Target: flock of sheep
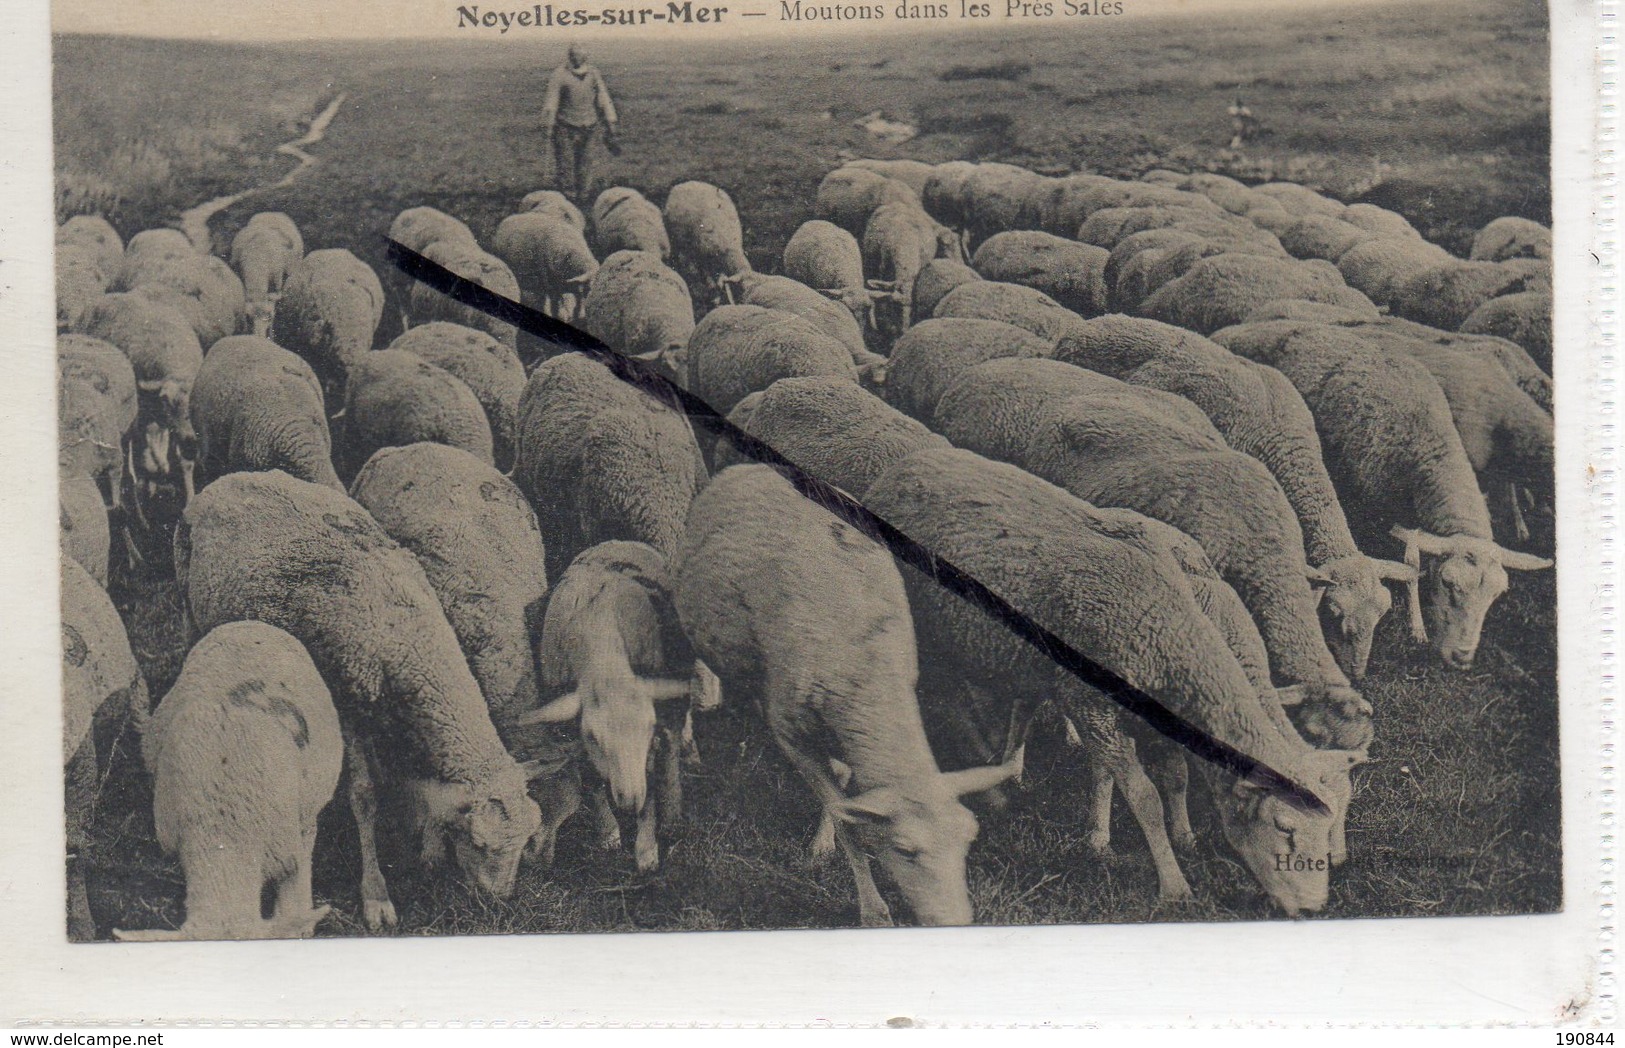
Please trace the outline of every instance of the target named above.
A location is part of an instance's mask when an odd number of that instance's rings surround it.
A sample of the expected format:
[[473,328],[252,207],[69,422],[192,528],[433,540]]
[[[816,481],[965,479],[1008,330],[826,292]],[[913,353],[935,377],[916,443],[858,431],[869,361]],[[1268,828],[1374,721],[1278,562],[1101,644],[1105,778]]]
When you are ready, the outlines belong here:
[[[70,931],[93,937],[79,852],[110,744],[126,720],[139,728],[159,843],[185,870],[186,918],[180,929],[115,930],[120,939],[308,936],[325,916],[309,887],[318,816],[345,777],[360,835],[360,916],[371,930],[397,923],[374,837],[381,790],[403,797],[424,864],[452,861],[480,891],[509,894],[522,862],[549,864],[560,824],[585,805],[615,847],[619,812],[636,819],[635,864],[655,868],[705,710],[752,703],[824,811],[810,847],[850,860],[864,925],[891,923],[869,863],[876,858],[918,923],[971,923],[965,861],[979,824],[962,802],[1019,776],[1029,723],[1054,702],[1088,765],[1087,846],[1106,849],[1113,792],[1121,791],[1148,843],[1164,902],[1190,896],[1176,853],[1191,844],[1188,755],[972,606],[720,439],[584,354],[558,352],[512,326],[334,247],[309,252],[286,214],[258,213],[234,238],[228,263],[171,229],[120,237],[101,217],[72,217],[57,234]],[[1552,508],[1550,232],[1527,219],[1496,219],[1462,260],[1427,242],[1399,214],[1281,183],[1251,187],[1217,174],[1044,177],[1006,164],[856,161],[828,174],[774,276],[753,271],[729,194],[699,181],[674,186],[661,208],[630,187],[605,190],[586,215],[558,192],[533,192],[481,242],[458,218],[421,206],[397,216],[390,237],[481,286],[567,319],[667,376],[810,474],[828,482],[1206,735],[1306,786],[1326,803],[1318,813],[1202,759],[1193,764],[1229,846],[1284,914],[1321,910],[1374,711],[1358,690],[1394,582],[1403,585],[1412,634],[1452,667],[1467,668],[1509,572],[1551,567],[1527,546],[1527,514]],[[169,534],[194,643],[171,691],[152,704],[107,587],[110,567],[154,556],[140,535]],[[391,305],[406,331],[385,348],[374,340]],[[186,501],[178,521],[158,513],[164,491]]]

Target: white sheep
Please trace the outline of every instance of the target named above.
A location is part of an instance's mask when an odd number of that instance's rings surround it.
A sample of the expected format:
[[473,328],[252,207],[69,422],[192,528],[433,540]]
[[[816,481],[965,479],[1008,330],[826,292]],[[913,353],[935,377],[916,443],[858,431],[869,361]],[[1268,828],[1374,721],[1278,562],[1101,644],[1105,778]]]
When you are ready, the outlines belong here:
[[566,195],[556,190],[538,190],[527,194],[521,201],[520,205],[526,212],[544,214],[565,220],[579,230],[585,232],[587,225],[586,218],[578,206]]
[[1552,253],[1552,235],[1549,228],[1529,219],[1504,215],[1490,222],[1475,235],[1468,258],[1472,260],[1501,261],[1517,258],[1551,259]]
[[970,264],[984,279],[1023,285],[1043,292],[1064,307],[1084,317],[1098,316],[1108,309],[1104,269],[1110,254],[1106,249],[1036,231],[1013,231],[994,234],[980,244]]
[[1138,315],[1206,334],[1243,321],[1257,307],[1274,299],[1303,299],[1364,311],[1373,319],[1378,315],[1376,307],[1360,293],[1344,284],[1336,269],[1324,263],[1227,253],[1198,260],[1184,275],[1158,289],[1137,308]]
[[[307,938],[332,907],[313,907],[311,878],[319,815],[335,795],[343,758],[343,739],[329,690],[304,647],[291,635],[261,621],[225,623],[204,636],[188,655],[176,681],[143,728],[143,756],[153,779],[153,816],[158,842],[166,854],[178,857],[186,878],[186,921],[177,930],[114,930],[114,938],[124,941],[286,938]],[[275,893],[270,918],[262,917],[262,898],[267,889]]]
[[922,318],[931,318],[937,306],[946,295],[961,284],[984,279],[977,271],[965,263],[950,258],[936,258],[927,263],[916,276],[911,301],[911,319],[917,322]]
[[1467,262],[1452,260],[1415,273],[1397,285],[1386,303],[1393,315],[1451,332],[1456,329],[1484,304],[1498,297],[1527,290],[1531,278],[1515,268],[1492,262]]
[[590,285],[584,308],[583,328],[614,350],[660,366],[670,376],[682,380],[690,337],[695,329],[693,302],[687,283],[655,253],[622,249],[604,260]]
[[105,292],[110,282],[105,266],[105,259],[92,244],[58,243],[55,250],[55,291],[57,327],[60,332],[74,329],[89,306]]
[[640,251],[652,253],[662,262],[670,261],[671,244],[661,211],[636,190],[626,187],[611,187],[598,195],[591,210],[592,241],[599,257],[605,259],[619,251]]
[[1481,305],[1460,324],[1459,331],[1463,333],[1494,336],[1511,341],[1522,347],[1539,367],[1549,374],[1553,369],[1553,319],[1554,297],[1550,289],[1524,291],[1497,297]]
[[[425,258],[442,266],[454,274],[510,301],[519,301],[521,297],[519,284],[512,270],[500,258],[481,249],[457,242],[437,241],[422,252]],[[505,344],[517,350],[517,329],[515,325],[439,292],[422,283],[414,283],[409,292],[408,309],[414,325],[440,320],[454,322],[486,332]]]
[[662,215],[672,246],[674,258],[692,285],[696,284],[708,290],[713,303],[732,302],[728,282],[750,272],[752,267],[744,252],[742,227],[735,204],[725,190],[705,182],[687,181],[676,185],[669,191]]
[[332,445],[320,381],[305,360],[259,336],[232,336],[217,343],[203,361],[188,407],[198,442],[197,484],[200,488],[231,472],[277,469],[304,480],[343,490],[332,463]]
[[96,257],[106,286],[116,279],[122,266],[125,246],[117,231],[103,216],[82,214],[70,217],[56,229],[55,242],[57,247],[75,246],[89,249]]
[[887,366],[886,401],[921,423],[931,424],[941,394],[969,368],[998,357],[1050,357],[1055,344],[1021,327],[998,320],[956,317],[927,319],[913,326],[895,343]]
[[479,400],[463,381],[414,353],[396,348],[367,353],[351,370],[338,437],[340,476],[351,478],[378,449],[428,441],[460,448],[488,465],[494,463],[491,427]]
[[108,513],[96,481],[87,473],[59,469],[59,541],[62,554],[78,562],[103,588],[108,585],[111,535]]
[[132,270],[126,269],[123,287],[169,305],[185,316],[205,348],[222,338],[234,334],[242,327],[246,312],[244,285],[226,262],[214,256],[193,253],[145,259]]
[[[459,219],[431,207],[419,206],[403,210],[391,222],[388,237],[411,251],[421,254],[436,242],[460,243],[472,249],[477,247],[476,239],[467,225]],[[413,281],[395,266],[386,269],[385,278],[396,301],[403,327],[409,326],[408,293]]]
[[885,177],[904,182],[914,189],[916,193],[923,193],[928,182],[937,170],[937,166],[920,161],[908,159],[856,159],[848,162],[844,167],[855,168],[873,171]]
[[57,339],[58,417],[58,461],[66,471],[87,474],[106,490],[106,502],[115,508],[121,506],[122,477],[127,444],[134,432],[138,416],[137,378],[129,357],[109,342],[83,335],[63,334]]
[[890,204],[921,206],[919,193],[906,183],[865,169],[849,166],[834,170],[824,177],[816,192],[814,207],[816,217],[832,223],[861,238],[873,214],[883,206]]
[[868,350],[859,323],[847,309],[807,285],[789,277],[748,273],[741,279],[730,283],[739,290],[733,297],[740,303],[793,313],[824,333],[841,341],[851,353],[860,376],[876,384],[883,383],[885,358]]
[[492,253],[507,264],[517,281],[525,304],[567,321],[579,322],[588,287],[599,266],[581,230],[567,220],[555,215],[532,211],[503,218],[492,239]]
[[1438,265],[1450,262],[1452,257],[1443,249],[1418,237],[1377,237],[1351,247],[1337,262],[1339,272],[1349,286],[1363,293],[1374,303],[1387,304],[1403,284],[1413,277]]
[[932,315],[937,318],[975,318],[1000,321],[1020,327],[1052,344],[1059,341],[1075,326],[1083,322],[1083,318],[1040,291],[1023,285],[982,279],[957,286],[939,301]]
[[873,329],[875,293],[868,290],[864,278],[862,249],[854,235],[828,221],[812,220],[799,226],[786,244],[783,254],[784,275],[808,286],[846,307],[853,315],[862,330]]
[[[721,677],[726,694],[755,694],[775,742],[837,824],[837,842],[849,861],[858,887],[860,920],[866,927],[891,924],[890,910],[874,884],[868,856],[874,855],[897,884],[919,924],[969,924],[973,917],[965,879],[965,857],[978,825],[957,797],[990,788],[1019,771],[1019,762],[941,774],[927,742],[915,692],[917,670],[914,632],[899,572],[887,550],[799,493],[772,468],[752,465],[726,469],[697,497],[689,513],[683,544],[670,566],[672,602],[694,648]],[[851,772],[845,789],[830,768],[833,759]]]
[[117,276],[110,286],[115,291],[128,291],[138,284],[149,268],[170,261],[199,257],[199,252],[183,232],[174,228],[146,229],[136,234],[126,243]]
[[876,208],[862,232],[862,250],[867,287],[884,295],[877,301],[876,326],[889,341],[893,341],[911,325],[913,285],[919,271],[937,255],[939,246],[936,223],[915,203],[888,203]]
[[727,415],[747,394],[763,390],[782,377],[829,375],[855,383],[860,379],[848,347],[792,313],[753,306],[723,306],[707,314],[695,329],[688,345],[686,387],[720,414]]
[[371,349],[384,311],[383,289],[376,273],[356,256],[343,249],[314,250],[292,268],[278,304],[271,335],[274,341],[304,358],[320,378],[330,407],[341,398],[351,370]]
[[482,407],[491,430],[493,463],[499,471],[506,472],[511,468],[517,440],[518,404],[525,385],[526,375],[517,353],[485,332],[446,322],[434,322],[406,330],[386,348],[411,352],[447,372],[467,385]]
[[263,336],[269,333],[276,303],[294,265],[305,256],[304,243],[299,228],[289,216],[280,212],[261,212],[254,215],[234,237],[231,245],[230,260],[243,281],[248,314],[254,334]]

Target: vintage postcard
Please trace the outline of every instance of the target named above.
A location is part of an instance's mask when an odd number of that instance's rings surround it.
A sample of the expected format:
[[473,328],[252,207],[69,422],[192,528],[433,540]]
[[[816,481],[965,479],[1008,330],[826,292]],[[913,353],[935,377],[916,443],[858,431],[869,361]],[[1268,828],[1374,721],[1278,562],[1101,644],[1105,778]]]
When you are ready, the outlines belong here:
[[[274,957],[319,981],[341,956],[316,942],[174,948],[173,941],[358,939],[386,965],[399,937],[458,937],[445,955],[615,956],[649,942],[679,968],[738,949],[884,956],[928,974],[939,943],[999,953],[1028,942],[1037,972],[1083,949],[1261,957],[1300,976],[1369,942],[1409,945],[1394,978],[1438,940],[1568,988],[1517,1002],[1414,984],[1371,1021],[1441,1016],[1551,1022],[1594,1016],[1598,912],[1601,607],[1610,601],[1596,500],[1608,477],[1592,316],[1592,15],[1516,0],[1219,4],[1173,0],[592,0],[530,4],[409,0],[231,4],[57,0],[48,16],[54,238],[30,348],[54,366],[56,487],[28,528],[59,524],[61,790],[27,795],[53,847],[50,956],[108,971]],[[941,1004],[944,1017],[1046,1018],[1043,993],[1009,1007]],[[307,1001],[263,1016],[336,1019]],[[257,1014],[197,999],[198,1017]],[[830,941],[805,929],[893,929]],[[402,1015],[446,1015],[430,991]],[[631,1001],[623,1017],[680,1016]]]

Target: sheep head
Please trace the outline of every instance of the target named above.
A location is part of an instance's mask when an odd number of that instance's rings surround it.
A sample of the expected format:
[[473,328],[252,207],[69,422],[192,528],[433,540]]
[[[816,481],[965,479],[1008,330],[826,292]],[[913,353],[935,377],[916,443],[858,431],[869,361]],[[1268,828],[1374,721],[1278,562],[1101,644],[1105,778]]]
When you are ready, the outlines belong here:
[[640,677],[628,672],[589,681],[577,689],[516,720],[518,726],[579,720],[583,746],[594,768],[607,782],[614,805],[625,813],[641,812],[647,799],[647,765],[656,723],[655,702],[690,696],[691,682]]
[[1385,583],[1392,581],[1411,583],[1416,579],[1416,571],[1405,564],[1354,554],[1308,569],[1308,579],[1316,591],[1323,630],[1328,646],[1338,665],[1352,680],[1359,681],[1365,677],[1376,627],[1392,607],[1392,597]]
[[1296,709],[1295,726],[1309,743],[1320,748],[1364,751],[1372,741],[1374,709],[1355,688],[1337,684],[1315,682],[1296,684],[1276,689],[1276,695],[1281,706]]
[[498,898],[510,895],[516,879],[519,862],[526,845],[542,826],[539,806],[527,793],[526,777],[517,765],[510,762],[489,780],[476,784],[436,781],[420,785],[420,795],[426,819],[424,835],[440,834],[449,839],[459,867],[475,887]]
[[[1409,586],[1412,636],[1426,643],[1431,632],[1432,646],[1450,668],[1465,670],[1471,668],[1488,610],[1509,586],[1507,570],[1540,570],[1554,566],[1552,560],[1503,548],[1490,539],[1461,534],[1445,537],[1397,526],[1390,533],[1406,543],[1405,562],[1418,571],[1418,579]],[[1433,558],[1423,571],[1421,561],[1423,553]]]

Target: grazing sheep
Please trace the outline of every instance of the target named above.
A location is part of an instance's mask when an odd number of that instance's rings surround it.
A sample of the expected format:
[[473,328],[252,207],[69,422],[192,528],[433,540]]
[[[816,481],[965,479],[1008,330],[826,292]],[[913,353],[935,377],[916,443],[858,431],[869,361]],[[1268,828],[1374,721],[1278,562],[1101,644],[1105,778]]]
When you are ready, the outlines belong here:
[[[782,379],[742,402],[728,418],[749,434],[767,444],[805,472],[860,499],[868,486],[893,462],[924,447],[948,447],[948,442],[918,421],[903,414],[869,392],[841,379],[822,376]],[[718,470],[748,460],[719,448]],[[745,412],[739,410],[754,399]]]
[[1164,285],[1138,306],[1138,315],[1205,334],[1239,323],[1260,305],[1275,299],[1302,299],[1366,311],[1373,319],[1378,315],[1376,308],[1363,295],[1345,285],[1333,267],[1315,263],[1228,253],[1199,260],[1183,276]]
[[1340,220],[1383,238],[1404,238],[1421,239],[1421,235],[1402,215],[1382,207],[1367,203],[1356,203],[1347,206],[1340,216]]
[[1549,289],[1524,291],[1497,297],[1480,306],[1462,322],[1459,329],[1462,333],[1494,336],[1511,341],[1522,347],[1539,367],[1550,375],[1553,369],[1553,294]]
[[511,469],[516,443],[518,405],[526,380],[525,372],[515,351],[483,331],[445,322],[434,322],[407,330],[389,345],[389,349],[410,352],[441,368],[467,385],[481,404],[491,429],[493,462],[498,471],[505,472]]
[[111,343],[84,335],[62,334],[57,341],[58,413],[58,460],[64,471],[87,474],[106,489],[106,502],[116,508],[121,504],[122,473],[126,456],[126,444],[135,428],[138,415],[137,379],[129,357]]
[[105,295],[88,310],[83,319],[83,333],[116,346],[131,362],[138,393],[138,413],[130,453],[135,479],[148,480],[170,476],[178,464],[188,499],[193,492],[193,466],[192,447],[195,437],[189,414],[189,398],[204,355],[195,332],[182,314],[135,292]]
[[520,402],[519,440],[513,478],[536,509],[547,548],[548,577],[556,579],[583,549],[611,539],[645,542],[668,557],[676,550],[689,504],[706,479],[703,461],[686,416],[615,376],[609,369],[584,354],[568,353],[545,362],[531,376]]
[[862,253],[868,288],[881,293],[876,302],[876,327],[891,343],[912,324],[913,284],[918,274],[938,253],[936,224],[917,204],[887,203],[874,211],[862,232]]
[[825,334],[838,340],[847,347],[861,376],[878,384],[884,381],[884,366],[887,359],[866,349],[861,327],[848,310],[806,285],[788,277],[749,273],[741,280],[734,282],[740,291],[735,297],[738,302],[795,314]]
[[[460,220],[431,207],[421,206],[406,209],[397,215],[390,225],[389,237],[409,250],[421,254],[437,242],[458,243],[472,249],[477,248],[477,243],[470,228]],[[385,275],[396,302],[403,328],[410,326],[408,303],[409,290],[414,282],[396,267],[390,266]]]
[[1224,215],[1224,210],[1199,194],[1181,191],[1169,186],[1091,176],[1074,176],[1052,190],[1043,206],[1040,228],[1055,235],[1073,236],[1095,212],[1111,208],[1136,208],[1169,207],[1210,210],[1216,217]]
[[1199,193],[1232,214],[1245,215],[1257,205],[1257,197],[1249,187],[1234,178],[1213,173],[1199,172],[1183,177],[1174,187],[1189,192]]
[[[970,370],[939,400],[935,428],[955,445],[1020,466],[1094,504],[1131,509],[1184,531],[1199,543],[1222,578],[1233,587],[1255,619],[1268,650],[1273,673],[1281,682],[1349,686],[1323,639],[1309,582],[1301,527],[1274,478],[1257,460],[1227,447],[1194,404],[1158,390],[1142,389],[1053,360],[994,360]],[[1186,411],[1172,410],[1181,401]]]
[[847,163],[844,167],[862,169],[875,172],[885,177],[906,183],[917,193],[923,193],[927,184],[938,169],[938,166],[911,159],[857,159]]
[[339,439],[341,476],[352,477],[379,448],[404,446],[427,441],[460,448],[488,465],[493,464],[493,441],[490,424],[477,397],[464,382],[415,353],[395,348],[367,353],[350,372]]
[[578,206],[566,195],[556,190],[538,190],[527,194],[522,200],[520,205],[526,212],[542,214],[562,219],[584,233],[587,227],[586,218]]
[[304,357],[321,380],[329,406],[342,397],[351,369],[371,350],[384,307],[382,286],[372,269],[345,249],[325,249],[312,252],[292,268],[279,301],[272,330],[272,340]]
[[1106,208],[1093,212],[1076,232],[1076,239],[1084,243],[1097,246],[1108,251],[1128,236],[1154,229],[1177,228],[1203,236],[1243,238],[1253,236],[1253,228],[1243,221],[1211,207],[1156,205]]
[[1339,258],[1337,264],[1339,272],[1349,286],[1365,294],[1373,303],[1386,304],[1392,300],[1400,287],[1412,278],[1439,265],[1451,263],[1453,259],[1444,249],[1419,238],[1385,237],[1366,241],[1352,247]]
[[1085,322],[1056,347],[1054,358],[1128,382],[1184,396],[1202,410],[1232,448],[1257,458],[1274,476],[1300,522],[1312,583],[1321,589],[1319,599],[1328,644],[1343,671],[1356,681],[1364,677],[1375,629],[1392,604],[1385,580],[1412,581],[1414,574],[1406,565],[1364,557],[1356,546],[1325,465],[1314,422],[1297,391],[1277,372],[1242,358],[1196,334],[1152,321],[1113,315]]
[[1112,248],[1103,270],[1103,279],[1108,291],[1108,308],[1120,312],[1131,311],[1162,286],[1183,275],[1200,259],[1230,250],[1227,246],[1180,229],[1165,228],[1144,231],[1125,238]]
[[1551,566],[1551,561],[1506,550],[1494,544],[1488,510],[1442,391],[1424,364],[1410,356],[1386,352],[1355,333],[1321,325],[1274,321],[1219,331],[1214,339],[1237,353],[1278,369],[1298,390],[1314,415],[1331,477],[1365,548],[1372,548],[1385,529],[1405,543],[1405,563],[1419,569],[1423,552],[1437,559],[1408,591],[1412,636],[1424,642],[1431,628],[1434,648],[1451,668],[1466,669],[1472,664],[1488,609],[1508,587],[1506,569],[1535,570]]
[[124,625],[103,587],[75,560],[63,557],[61,567],[62,706],[64,719],[63,754],[68,861],[68,937],[73,941],[88,941],[96,936],[85,887],[91,825],[105,767],[126,722],[147,712],[147,687],[133,655]]
[[[329,690],[304,647],[291,635],[261,621],[223,623],[203,637],[188,655],[176,681],[143,728],[143,756],[153,779],[153,816],[158,843],[166,854],[179,858],[186,879],[186,920],[178,930],[113,931],[121,941],[307,938],[332,907],[313,907],[311,878],[319,815],[336,793],[344,752],[340,726]],[[267,889],[275,893],[270,918],[262,917],[262,898]]]
[[125,245],[114,227],[103,216],[82,214],[70,217],[56,229],[55,242],[58,249],[69,246],[83,247],[91,251],[98,261],[98,267],[104,278],[104,288],[117,278],[122,267]]
[[713,303],[732,302],[727,279],[736,279],[752,270],[744,251],[742,226],[734,203],[725,190],[705,182],[687,181],[675,185],[669,192],[662,215],[672,243],[674,256],[692,283],[696,280],[709,291]]
[[1000,232],[982,241],[970,264],[985,280],[1024,285],[1044,293],[1066,308],[1082,316],[1098,316],[1107,309],[1104,269],[1110,254],[1106,249],[1036,231]]
[[1039,290],[1018,284],[985,280],[963,284],[955,288],[940,300],[932,315],[937,318],[972,318],[1001,321],[1024,329],[1053,345],[1084,320],[1080,315],[1066,308]]
[[1001,357],[1046,358],[1053,354],[1054,344],[1020,327],[1000,321],[958,317],[926,320],[910,328],[895,345],[889,359],[885,395],[889,404],[922,423],[930,424],[942,393],[970,368],[991,359]]
[[661,366],[672,377],[682,383],[686,370],[690,339],[695,330],[693,301],[684,279],[650,252],[625,250],[607,257],[592,280],[585,305],[583,326],[590,333],[618,352]]
[[1394,315],[1419,323],[1453,332],[1478,308],[1494,298],[1526,290],[1527,276],[1498,263],[1453,261],[1419,271],[1398,285],[1387,303]]
[[299,228],[288,215],[279,212],[261,212],[254,215],[233,238],[229,260],[243,281],[247,310],[253,334],[263,336],[269,332],[276,303],[294,265],[305,256],[304,243]]
[[593,242],[599,257],[606,259],[619,251],[641,251],[653,254],[664,263],[671,258],[671,244],[661,211],[636,190],[625,187],[611,187],[598,195],[591,210],[591,227],[593,231]]
[[[875,856],[897,884],[919,924],[968,924],[973,917],[965,879],[965,857],[978,826],[957,797],[993,787],[1019,770],[1019,765],[977,768],[947,775],[938,771],[921,722],[915,689],[918,674],[914,632],[901,578],[889,552],[802,495],[769,466],[734,466],[711,481],[691,507],[681,548],[670,564],[671,594],[679,619],[697,654],[718,672],[727,694],[754,694],[775,742],[837,823],[836,840],[850,863],[858,889],[860,920],[866,927],[891,924],[890,911],[871,878],[869,855]],[[844,790],[831,770],[832,759],[851,770]]]
[[[1199,729],[1331,800],[1334,815],[1348,794],[1347,774],[1357,754],[1310,750],[1277,727],[1216,626],[1202,614],[1177,563],[1099,531],[1091,506],[1020,470],[955,449],[930,449],[905,458],[875,482],[865,499],[875,511],[1084,654],[1127,680]],[[981,698],[972,711],[950,711],[935,723],[971,716],[988,724],[996,753],[1018,747],[1034,710],[1052,698],[1088,728],[1091,750],[1110,778],[1121,787],[1153,852],[1163,902],[1190,896],[1164,830],[1162,804],[1136,758],[1134,736],[1146,734],[1141,725],[981,611],[916,571],[906,571],[905,583],[922,647],[952,663],[941,667]],[[1334,817],[1305,814],[1205,761],[1200,763],[1226,838],[1278,906],[1289,914],[1318,911],[1326,904],[1327,878],[1281,873],[1276,856],[1296,851],[1315,858],[1331,851]]]
[[55,253],[55,286],[57,329],[62,332],[74,329],[87,309],[105,293],[109,283],[103,258],[92,245],[58,243]]
[[372,930],[397,920],[376,856],[374,772],[384,771],[409,783],[421,817],[424,861],[441,859],[449,838],[459,866],[478,888],[500,897],[511,892],[523,846],[541,827],[538,806],[527,796],[525,774],[504,749],[456,637],[416,557],[392,541],[365,509],[338,492],[275,472],[232,474],[214,483],[190,504],[175,537],[177,572],[195,628],[204,632],[224,623],[254,618],[287,631],[304,644],[331,691],[346,727],[351,802],[358,824],[362,865],[361,896],[364,922]]
[[1003,231],[1034,228],[1038,223],[1040,208],[1050,187],[1050,180],[1016,165],[983,162],[968,174],[963,185],[963,210],[967,249],[974,250],[988,237]]
[[564,218],[532,211],[503,218],[492,239],[492,253],[508,265],[518,283],[525,304],[567,321],[579,321],[588,287],[599,266],[581,230]]
[[935,219],[945,224],[958,237],[960,261],[964,259],[967,215],[966,183],[978,165],[967,161],[949,161],[935,166],[918,192],[922,206]]
[[911,302],[911,319],[932,317],[937,306],[946,295],[961,284],[984,279],[978,272],[965,263],[945,258],[937,258],[927,263],[916,276]]
[[834,224],[861,239],[874,213],[887,204],[911,205],[916,208],[921,208],[920,194],[908,184],[862,168],[847,166],[832,171],[823,178],[816,192],[814,208],[816,217]]
[[[517,302],[521,298],[519,284],[513,273],[501,259],[476,247],[454,242],[441,241],[429,246],[423,253],[425,258],[442,266],[454,274],[511,301]],[[454,322],[486,332],[505,344],[517,350],[517,330],[515,326],[420,283],[415,283],[410,289],[408,307],[414,326],[438,320]]]
[[1300,259],[1323,259],[1335,263],[1352,248],[1368,240],[1374,239],[1377,235],[1341,219],[1317,214],[1312,214],[1299,219],[1279,234],[1280,243],[1292,257]]
[[234,336],[218,342],[202,363],[190,402],[191,420],[198,439],[197,482],[199,489],[229,473],[248,470],[280,470],[294,477],[344,491],[332,463],[332,444],[319,380],[304,359],[259,336]]
[[203,346],[208,347],[221,338],[234,334],[242,327],[246,309],[243,284],[227,263],[214,256],[193,254],[149,260],[132,276],[127,273],[125,285],[127,289],[173,306],[188,319]]
[[423,568],[484,696],[494,726],[510,752],[519,752],[518,718],[541,706],[534,652],[548,590],[544,542],[533,509],[515,485],[491,466],[460,449],[432,442],[379,449],[357,475],[351,493],[391,538],[413,553]]
[[1418,341],[1454,347],[1471,352],[1503,369],[1536,403],[1549,413],[1552,409],[1552,379],[1520,345],[1503,338],[1445,331],[1401,318],[1388,316],[1376,319],[1320,316],[1306,318],[1352,330],[1368,338],[1379,339],[1391,337],[1398,339],[1398,346]]
[[[681,815],[680,739],[687,706],[662,701],[690,698],[698,668],[664,586],[665,560],[657,550],[640,542],[610,541],[588,548],[573,560],[548,601],[538,650],[543,686],[548,693],[564,693],[520,723],[578,722],[582,746],[589,763],[606,784],[614,807],[637,816],[638,828],[634,851],[637,869],[648,873],[659,866],[656,826],[670,827]],[[652,769],[658,780],[654,797],[649,795],[648,776]]]
[[1253,192],[1276,201],[1283,209],[1300,218],[1312,215],[1319,215],[1330,218],[1339,218],[1345,209],[1344,204],[1298,184],[1289,182],[1272,182],[1254,187]]
[[199,251],[180,229],[163,228],[145,230],[134,235],[125,246],[118,273],[111,286],[116,291],[131,291],[152,267],[170,261],[199,257]]
[[765,389],[780,378],[826,375],[857,383],[860,377],[848,347],[792,313],[753,306],[724,306],[710,312],[695,329],[689,344],[686,381],[688,390],[709,404],[717,413],[727,415],[745,395]]
[[785,246],[783,257],[784,275],[810,287],[846,307],[857,321],[861,331],[874,327],[874,293],[867,289],[864,276],[862,250],[854,235],[828,221],[812,220],[799,226]]
[[1475,261],[1502,261],[1518,258],[1550,259],[1552,255],[1552,235],[1550,229],[1534,221],[1520,217],[1504,216],[1490,222],[1475,235],[1468,258]]
[[62,553],[77,562],[104,588],[108,585],[111,534],[107,510],[96,482],[88,473],[64,470],[59,472],[59,540]]

